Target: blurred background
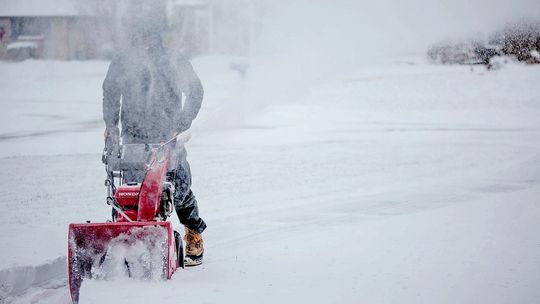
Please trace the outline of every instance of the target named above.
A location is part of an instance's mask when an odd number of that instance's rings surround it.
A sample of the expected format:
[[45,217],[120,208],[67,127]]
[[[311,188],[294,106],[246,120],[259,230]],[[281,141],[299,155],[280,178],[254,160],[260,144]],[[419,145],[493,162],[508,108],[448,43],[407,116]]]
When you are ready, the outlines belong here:
[[[460,42],[474,40],[477,45],[509,54],[538,49],[540,8],[536,0],[503,1],[476,0],[438,1],[413,0],[404,2],[391,0],[377,1],[338,0],[331,3],[320,0],[271,1],[267,0],[164,0],[152,1],[126,0],[115,1],[93,0],[1,0],[0,5],[0,58],[14,60],[29,58],[71,60],[105,59],[111,57],[115,49],[119,49],[125,41],[126,27],[132,26],[145,6],[152,6],[155,22],[165,23],[164,36],[168,45],[190,58],[201,55],[214,54],[246,57],[272,55],[299,59],[309,54],[307,59],[314,65],[317,59],[331,59],[338,67],[377,59],[385,55],[394,55],[406,52],[425,52],[428,46],[446,41]],[[507,47],[517,39],[522,40],[519,47]],[[526,54],[517,56],[523,60]]]

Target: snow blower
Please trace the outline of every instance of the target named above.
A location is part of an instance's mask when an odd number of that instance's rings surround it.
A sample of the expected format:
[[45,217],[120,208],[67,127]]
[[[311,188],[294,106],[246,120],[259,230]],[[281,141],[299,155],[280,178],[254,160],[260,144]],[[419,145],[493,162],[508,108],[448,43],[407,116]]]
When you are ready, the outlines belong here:
[[94,223],[70,224],[68,236],[68,277],[70,291],[73,303],[78,303],[81,284],[84,278],[105,279],[117,276],[135,277],[142,279],[170,279],[177,268],[184,267],[182,240],[179,233],[173,230],[171,222],[167,220],[174,210],[173,203],[174,192],[175,164],[171,161],[178,158],[172,155],[181,149],[175,149],[186,142],[189,136],[180,136],[162,144],[133,144],[115,145],[115,148],[104,149],[103,158],[107,174],[105,184],[108,193],[106,201],[112,208],[112,220],[102,223]]

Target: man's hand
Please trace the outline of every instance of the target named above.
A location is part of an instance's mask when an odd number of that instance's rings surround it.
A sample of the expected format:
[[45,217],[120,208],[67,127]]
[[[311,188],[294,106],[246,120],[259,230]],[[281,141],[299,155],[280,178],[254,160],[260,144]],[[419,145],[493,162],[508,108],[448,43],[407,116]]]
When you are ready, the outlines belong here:
[[171,138],[175,138],[179,142],[184,143],[188,141],[191,137],[191,136],[188,131],[191,125],[191,122],[183,121],[177,129],[171,132]]
[[105,156],[112,155],[116,153],[118,153],[119,149],[120,141],[120,129],[116,126],[112,127],[107,127],[104,134],[105,138],[105,148],[103,162],[105,162]]
[[118,126],[114,126],[110,127],[106,127],[104,134],[105,139],[106,138],[110,136],[114,136],[119,137],[119,130]]
[[113,139],[111,138],[119,139],[119,136],[120,132],[118,126],[114,126],[112,127],[108,127],[105,129],[104,136],[106,140],[110,138]]
[[181,125],[175,130],[175,134],[178,135],[188,130],[191,126],[191,121],[184,120],[179,124]]

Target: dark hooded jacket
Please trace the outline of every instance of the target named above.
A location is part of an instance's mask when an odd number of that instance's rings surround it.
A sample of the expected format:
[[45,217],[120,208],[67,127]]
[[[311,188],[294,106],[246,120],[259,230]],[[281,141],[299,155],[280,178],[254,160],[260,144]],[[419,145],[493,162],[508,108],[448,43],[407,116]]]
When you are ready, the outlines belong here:
[[203,97],[203,87],[191,64],[183,58],[171,55],[162,47],[147,49],[148,50],[135,48],[117,55],[112,61],[103,84],[103,117],[107,128],[114,128],[121,122],[123,138],[133,142],[160,142],[168,139],[176,132],[187,130],[199,112]]

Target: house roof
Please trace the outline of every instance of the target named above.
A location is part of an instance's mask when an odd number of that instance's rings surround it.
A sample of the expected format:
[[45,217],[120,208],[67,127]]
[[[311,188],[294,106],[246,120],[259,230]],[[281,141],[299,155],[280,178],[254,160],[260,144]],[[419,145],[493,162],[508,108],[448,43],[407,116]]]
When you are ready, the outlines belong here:
[[0,17],[42,17],[65,16],[77,16],[81,14],[76,8],[76,0],[0,0]]

